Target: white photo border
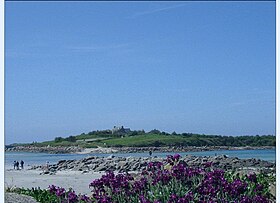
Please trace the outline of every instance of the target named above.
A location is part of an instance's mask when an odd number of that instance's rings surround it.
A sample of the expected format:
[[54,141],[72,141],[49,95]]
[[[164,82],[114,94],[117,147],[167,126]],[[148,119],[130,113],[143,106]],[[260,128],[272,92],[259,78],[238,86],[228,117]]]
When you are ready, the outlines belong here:
[[[4,20],[5,12],[5,0],[0,0],[0,27],[1,25],[0,34],[0,146],[0,189],[0,203],[5,202],[5,194],[4,177],[5,169],[4,171],[5,165],[5,157],[4,153],[5,147],[5,140],[4,131],[5,133],[4,124],[4,87],[5,79],[4,75],[5,55],[4,47],[5,47],[4,41],[5,33],[5,18]],[[280,23],[279,25],[280,19],[280,0],[276,0],[276,54],[275,52],[276,58],[276,116],[275,120],[276,124],[276,201],[280,200],[280,171],[277,169],[280,169],[280,132],[279,134],[280,127],[280,123],[279,119],[280,113],[280,109],[279,111],[280,106],[279,102],[280,96],[280,72],[279,68],[280,62],[279,64],[280,44],[280,29],[279,31]],[[66,1],[56,1],[59,2],[68,2]],[[124,2],[122,1],[112,1],[115,2]],[[129,2],[136,2],[134,1],[126,1]],[[23,1],[16,1],[19,2],[25,2]],[[83,2],[82,0],[77,2]],[[55,0],[51,2],[56,2]],[[40,1],[43,2],[45,1]],[[199,2],[201,1],[196,1]]]

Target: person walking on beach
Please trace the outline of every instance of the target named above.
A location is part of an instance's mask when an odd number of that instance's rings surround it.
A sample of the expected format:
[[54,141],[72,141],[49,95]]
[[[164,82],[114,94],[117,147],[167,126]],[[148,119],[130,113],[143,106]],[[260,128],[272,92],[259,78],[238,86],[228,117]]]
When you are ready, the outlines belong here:
[[149,154],[151,157],[152,155],[152,151],[150,149]]
[[16,161],[16,170],[19,170],[19,163],[20,162]]
[[21,165],[21,169],[25,168],[24,167],[24,162],[25,161],[21,160],[20,165]]
[[16,161],[14,161],[13,166],[14,164],[14,169],[16,169]]
[[49,171],[49,163],[50,162],[46,161],[46,171]]

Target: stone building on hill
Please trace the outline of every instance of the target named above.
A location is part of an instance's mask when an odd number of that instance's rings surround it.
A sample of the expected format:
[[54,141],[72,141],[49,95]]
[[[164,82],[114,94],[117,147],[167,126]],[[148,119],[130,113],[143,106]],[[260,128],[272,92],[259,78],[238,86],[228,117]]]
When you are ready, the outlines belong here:
[[119,127],[115,126],[114,127],[112,130],[112,134],[115,135],[123,135],[128,133],[131,132],[130,128],[124,128],[123,126]]

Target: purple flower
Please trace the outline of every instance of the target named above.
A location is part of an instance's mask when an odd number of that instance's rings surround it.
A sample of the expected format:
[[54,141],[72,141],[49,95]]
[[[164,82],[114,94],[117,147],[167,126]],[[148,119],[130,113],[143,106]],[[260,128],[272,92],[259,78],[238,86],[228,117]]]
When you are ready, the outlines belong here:
[[252,199],[250,199],[250,198],[246,196],[242,196],[240,202],[241,203],[253,203]]
[[189,192],[185,195],[185,199],[188,201],[194,200],[193,199],[193,192],[189,191],[191,192]]
[[177,161],[179,160],[181,156],[179,154],[175,154],[173,157],[174,160]]
[[253,198],[253,202],[264,203],[269,203],[268,199],[267,199],[260,195],[258,195]]
[[73,203],[77,201],[78,200],[78,196],[76,195],[74,191],[72,191],[68,193],[68,199],[69,203]]
[[56,196],[61,197],[64,195],[65,195],[65,189],[63,188],[58,187],[56,191]]
[[245,182],[240,181],[242,180],[237,179],[235,180],[231,183],[231,189],[230,193],[235,196],[237,196],[243,194],[247,189],[247,183]]
[[171,194],[169,198],[168,203],[177,203],[178,202],[178,198],[179,198],[176,194],[172,193],[174,194]]
[[256,183],[257,181],[257,177],[255,173],[251,174],[249,174],[248,179],[252,182]]
[[168,163],[173,166],[174,164],[174,157],[171,155],[167,155],[167,163]]
[[212,166],[212,162],[206,162],[205,164],[204,162],[204,167],[207,168],[211,167]]
[[49,191],[51,194],[55,194],[57,189],[55,185],[50,185],[49,187]]
[[140,180],[136,181],[135,181],[133,185],[134,185],[133,189],[135,193],[139,193],[139,194],[146,190],[148,186],[148,180],[144,177],[143,176]]
[[112,203],[112,199],[109,197],[105,196],[101,198],[98,202],[99,203]]
[[80,198],[80,200],[86,202],[90,202],[90,198],[88,196],[84,195],[83,194]]
[[144,197],[144,195],[140,195],[139,197],[140,203],[151,203],[149,200]]
[[261,184],[257,184],[256,187],[256,191],[262,191],[263,189],[263,185]]

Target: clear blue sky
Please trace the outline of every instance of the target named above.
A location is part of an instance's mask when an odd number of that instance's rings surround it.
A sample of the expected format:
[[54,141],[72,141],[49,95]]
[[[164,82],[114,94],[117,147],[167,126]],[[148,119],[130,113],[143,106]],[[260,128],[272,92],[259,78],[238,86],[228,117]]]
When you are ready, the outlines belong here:
[[155,128],[167,132],[186,132],[227,135],[250,135],[275,134],[275,2],[141,2],[135,3],[113,2],[28,2],[6,2],[6,66],[5,73],[6,95],[5,99],[6,143],[50,140],[58,136],[64,137],[94,130],[108,129],[116,125],[123,125],[132,129],[143,129],[147,131]]

